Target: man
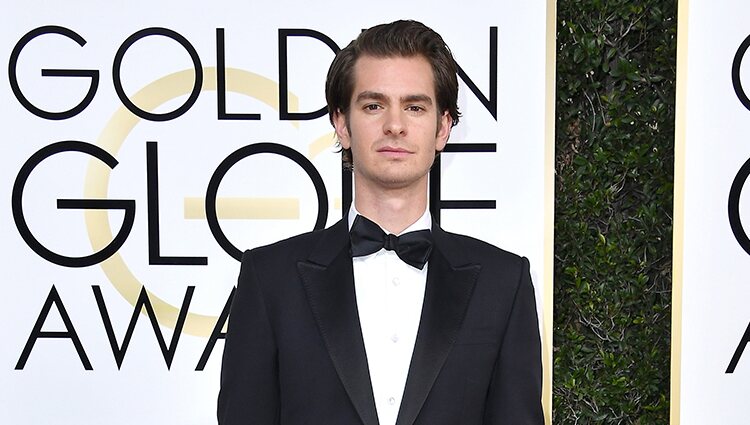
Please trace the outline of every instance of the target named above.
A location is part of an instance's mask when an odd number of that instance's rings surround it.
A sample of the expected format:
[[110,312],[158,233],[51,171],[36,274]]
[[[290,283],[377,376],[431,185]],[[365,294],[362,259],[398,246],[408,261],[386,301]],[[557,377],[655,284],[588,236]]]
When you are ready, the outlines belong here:
[[355,200],[346,218],[328,229],[305,234],[245,253],[230,316],[224,354],[218,408],[219,424],[431,425],[486,424],[542,424],[540,346],[534,296],[527,260],[468,237],[448,233],[432,222],[427,208],[428,170],[458,121],[456,64],[439,34],[415,21],[401,21],[369,28],[338,54],[329,71],[326,89],[330,118],[346,158],[353,167]]

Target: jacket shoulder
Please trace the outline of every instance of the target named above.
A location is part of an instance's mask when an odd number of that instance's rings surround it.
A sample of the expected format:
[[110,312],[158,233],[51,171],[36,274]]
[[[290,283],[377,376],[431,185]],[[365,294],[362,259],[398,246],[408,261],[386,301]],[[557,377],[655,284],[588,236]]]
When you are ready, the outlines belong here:
[[345,222],[340,221],[330,227],[312,231],[287,238],[274,243],[258,247],[245,251],[242,262],[251,257],[253,261],[263,264],[275,264],[294,265],[298,261],[307,259],[318,251],[336,251],[343,247],[348,240],[348,233]]
[[487,242],[467,235],[449,232],[442,230],[445,243],[446,249],[455,253],[459,253],[466,258],[466,262],[494,263],[521,265],[526,259],[518,254],[505,250]]
[[273,243],[246,250],[243,255],[243,262],[246,257],[251,256],[261,261],[268,258],[279,258],[281,255],[289,258],[298,258],[311,251],[321,238],[321,234],[328,229],[316,230],[286,238]]

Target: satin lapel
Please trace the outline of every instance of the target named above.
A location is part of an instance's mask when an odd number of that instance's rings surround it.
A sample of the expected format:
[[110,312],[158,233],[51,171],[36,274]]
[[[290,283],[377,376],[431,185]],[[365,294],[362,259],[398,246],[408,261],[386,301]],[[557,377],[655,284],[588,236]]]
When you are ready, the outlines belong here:
[[466,264],[463,260],[460,246],[456,246],[454,241],[450,241],[447,234],[434,225],[433,230],[435,247],[429,261],[426,287],[420,324],[401,405],[396,425],[413,425],[458,335],[481,267],[476,264]]
[[357,412],[365,425],[377,425],[378,421],[374,401],[363,339],[359,321],[354,285],[352,263],[348,248],[348,230],[345,222],[339,222],[330,229],[308,260],[299,262],[297,266],[318,327],[338,375]]

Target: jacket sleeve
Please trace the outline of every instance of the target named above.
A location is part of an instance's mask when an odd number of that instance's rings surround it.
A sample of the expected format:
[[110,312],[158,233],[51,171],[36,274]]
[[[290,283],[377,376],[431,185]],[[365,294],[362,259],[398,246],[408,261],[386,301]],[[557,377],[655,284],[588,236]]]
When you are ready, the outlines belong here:
[[541,361],[541,348],[534,290],[530,276],[528,259],[522,258],[521,272],[512,307],[496,361],[485,407],[484,425],[508,424],[513,425],[544,425],[544,418],[541,402],[542,372]]
[[246,251],[243,256],[236,292],[231,307],[224,349],[221,373],[221,386],[218,398],[217,416],[219,425],[251,424],[268,425],[279,424],[279,394],[277,348],[274,335],[257,275],[252,251]]

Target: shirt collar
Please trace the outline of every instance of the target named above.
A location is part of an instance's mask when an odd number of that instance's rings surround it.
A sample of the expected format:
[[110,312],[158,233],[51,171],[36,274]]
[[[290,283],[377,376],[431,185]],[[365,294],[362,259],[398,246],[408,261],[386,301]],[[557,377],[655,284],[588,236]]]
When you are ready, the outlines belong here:
[[[426,208],[422,216],[396,236],[409,232],[421,230],[431,230],[431,223],[432,225],[431,215],[428,208]],[[348,212],[348,226],[350,230],[357,215],[360,215],[355,206],[353,201]],[[386,234],[391,233],[383,228],[379,225]]]

